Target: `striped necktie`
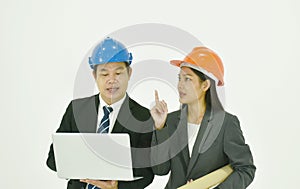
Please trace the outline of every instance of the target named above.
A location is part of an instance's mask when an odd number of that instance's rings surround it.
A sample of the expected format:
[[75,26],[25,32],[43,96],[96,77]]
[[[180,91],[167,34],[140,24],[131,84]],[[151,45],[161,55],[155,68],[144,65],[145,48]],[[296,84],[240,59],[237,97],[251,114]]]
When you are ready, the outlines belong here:
[[[101,120],[100,125],[97,131],[97,133],[108,133],[109,129],[109,125],[110,123],[109,118],[109,114],[113,111],[113,107],[103,106],[104,115],[102,119]],[[89,189],[99,189],[99,188],[91,184],[88,184],[87,187]]]
[[100,125],[97,131],[97,133],[108,133],[109,129],[110,122],[109,119],[109,115],[113,110],[113,108],[112,107],[104,106],[103,107],[104,115],[100,123]]
[[101,189],[91,184],[88,184],[87,187],[87,189]]

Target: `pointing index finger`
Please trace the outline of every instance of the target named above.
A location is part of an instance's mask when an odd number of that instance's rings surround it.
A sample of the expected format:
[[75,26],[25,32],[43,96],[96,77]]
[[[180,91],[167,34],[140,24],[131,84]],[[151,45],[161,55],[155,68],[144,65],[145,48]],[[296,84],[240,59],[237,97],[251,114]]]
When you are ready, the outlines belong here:
[[155,101],[157,105],[159,103],[159,99],[158,92],[159,91],[155,90]]

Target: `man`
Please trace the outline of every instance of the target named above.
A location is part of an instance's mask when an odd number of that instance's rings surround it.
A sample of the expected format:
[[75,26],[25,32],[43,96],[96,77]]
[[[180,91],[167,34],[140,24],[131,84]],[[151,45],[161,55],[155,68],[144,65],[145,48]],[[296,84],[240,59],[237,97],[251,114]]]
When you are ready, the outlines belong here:
[[[137,168],[133,168],[134,176],[144,177],[142,179],[127,182],[117,181],[83,180],[69,180],[67,189],[81,189],[92,188],[111,189],[133,188],[135,189],[144,188],[152,182],[154,176],[152,172],[151,168],[146,167],[149,156],[147,150],[142,152],[135,149],[147,149],[150,147],[152,135],[152,127],[153,123],[150,118],[150,114],[149,110],[143,107],[129,97],[126,92],[132,71],[130,66],[132,59],[131,53],[129,53],[123,44],[109,37],[99,43],[95,48],[89,60],[89,64],[93,70],[93,75],[100,93],[96,95],[86,98],[73,100],[69,105],[64,115],[57,132],[106,133],[128,133],[130,137],[130,141],[132,149],[133,166]],[[51,145],[47,161],[47,166],[56,172],[55,158],[53,150],[53,145]]]

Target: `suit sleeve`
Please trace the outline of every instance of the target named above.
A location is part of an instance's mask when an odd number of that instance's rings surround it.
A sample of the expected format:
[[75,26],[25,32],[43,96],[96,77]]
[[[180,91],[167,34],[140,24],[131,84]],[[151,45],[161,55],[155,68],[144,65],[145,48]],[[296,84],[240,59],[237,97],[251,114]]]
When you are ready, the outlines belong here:
[[[119,189],[125,189],[132,188],[141,189],[145,188],[150,184],[151,184],[154,178],[154,175],[150,166],[150,151],[152,135],[152,128],[153,122],[150,118],[150,114],[148,109],[142,108],[137,108],[131,113],[136,117],[134,118],[144,123],[140,125],[140,132],[131,132],[132,141],[133,149],[132,148],[133,167],[134,177],[144,177],[134,181],[119,181],[118,186]],[[136,106],[139,107],[141,106]]]
[[162,130],[156,131],[155,130],[152,138],[151,159],[152,169],[155,175],[166,175],[169,173],[171,166],[170,150],[170,146],[169,133],[169,129],[166,125]]
[[[60,126],[57,130],[56,132],[72,132],[71,125],[72,125],[74,121],[73,117],[72,102],[68,105],[68,106],[66,111],[62,119]],[[46,163],[49,168],[54,171],[56,171],[55,157],[54,156],[53,145],[52,143],[49,150],[48,157]]]
[[143,178],[133,181],[119,181],[118,185],[118,189],[126,189],[130,188],[139,189],[143,189],[147,187],[148,185],[152,183],[154,176],[152,171],[151,168],[142,168],[141,169],[137,169],[136,168],[135,173],[137,173],[136,177],[137,176],[142,176]]
[[243,189],[247,187],[251,183],[254,178],[256,168],[253,163],[253,158],[249,146],[245,142],[238,118],[235,116],[233,116],[230,122],[226,124],[225,132],[224,137],[224,152],[227,156],[229,158],[229,162],[234,170],[232,174],[222,183],[217,188],[224,189]]

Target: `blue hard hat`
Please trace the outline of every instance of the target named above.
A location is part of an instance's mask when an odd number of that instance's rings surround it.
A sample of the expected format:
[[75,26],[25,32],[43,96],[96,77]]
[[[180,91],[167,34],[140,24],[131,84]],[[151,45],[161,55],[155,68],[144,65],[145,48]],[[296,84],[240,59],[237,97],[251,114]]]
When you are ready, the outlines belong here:
[[107,37],[107,38],[100,42],[94,49],[92,53],[91,57],[89,57],[89,65],[93,70],[95,65],[103,64],[113,62],[125,62],[129,64],[130,65],[132,61],[132,54],[128,52],[127,48],[121,43],[118,41],[109,37]]

